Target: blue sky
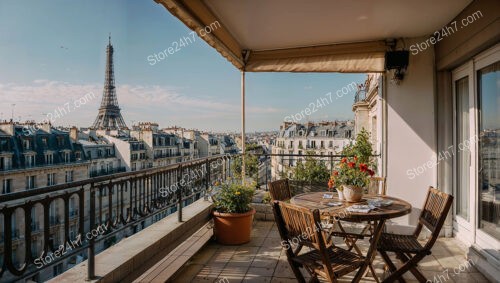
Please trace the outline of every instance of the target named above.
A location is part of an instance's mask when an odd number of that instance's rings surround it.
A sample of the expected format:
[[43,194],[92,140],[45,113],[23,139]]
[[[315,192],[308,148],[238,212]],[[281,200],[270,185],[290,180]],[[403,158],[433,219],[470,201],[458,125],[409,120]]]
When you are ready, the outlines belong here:
[[[110,32],[115,50],[115,75],[118,99],[125,121],[129,125],[134,121],[154,121],[165,127],[174,125],[205,130],[224,131],[240,131],[240,72],[199,37],[166,59],[151,65],[147,57],[164,50],[183,37],[189,37],[190,31],[162,6],[152,1],[116,0],[97,0],[75,1],[1,0],[0,5],[0,114],[2,119],[10,118],[13,107],[15,119],[25,119],[43,120],[48,114],[70,105],[69,110],[53,120],[56,125],[90,126],[95,118],[101,99],[105,65],[105,50]],[[304,110],[312,102],[353,82],[363,83],[365,74],[335,74],[247,73],[247,131],[278,129],[285,117]],[[335,100],[306,118],[312,120],[353,119],[352,104],[354,95],[353,91]],[[82,101],[75,107],[74,100]],[[96,96],[84,96],[91,92]]]

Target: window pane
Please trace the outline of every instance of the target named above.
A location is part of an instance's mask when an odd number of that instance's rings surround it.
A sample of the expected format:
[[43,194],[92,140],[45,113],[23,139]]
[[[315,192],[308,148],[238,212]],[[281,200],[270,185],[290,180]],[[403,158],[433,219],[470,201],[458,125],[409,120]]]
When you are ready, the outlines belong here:
[[469,169],[470,163],[470,152],[468,143],[470,139],[469,124],[469,80],[467,76],[455,82],[456,98],[456,115],[457,119],[456,123],[457,127],[456,132],[456,148],[458,148],[457,155],[457,175],[456,180],[457,184],[456,189],[456,214],[461,216],[467,220],[469,220],[469,201],[470,173]]
[[483,230],[497,239],[500,239],[500,185],[499,181],[500,175],[500,167],[499,163],[500,151],[500,118],[499,114],[500,110],[500,62],[498,62],[478,71],[478,89],[480,112],[479,134],[480,132],[479,146],[479,228]]

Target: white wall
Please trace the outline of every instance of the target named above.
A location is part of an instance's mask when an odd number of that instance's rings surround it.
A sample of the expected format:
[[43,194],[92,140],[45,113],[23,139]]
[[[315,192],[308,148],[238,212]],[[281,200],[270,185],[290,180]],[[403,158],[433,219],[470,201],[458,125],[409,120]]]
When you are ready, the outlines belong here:
[[121,160],[121,166],[125,167],[127,171],[131,171],[131,153],[130,144],[127,142],[117,138],[110,136],[103,136],[104,139],[111,143],[115,143],[115,156]]
[[[433,48],[430,48],[415,55],[410,55],[409,66],[404,79],[398,86],[390,81],[392,74],[387,73],[385,84],[386,88],[387,118],[387,189],[388,195],[404,199],[411,203],[413,209],[410,215],[396,219],[392,221],[402,225],[416,225],[418,217],[424,202],[429,185],[436,186],[437,180],[437,167],[428,164],[436,162],[436,140],[434,54]],[[425,165],[427,169],[417,176],[409,175],[409,171]],[[415,43],[425,41],[425,37],[417,39],[405,39],[407,47]]]

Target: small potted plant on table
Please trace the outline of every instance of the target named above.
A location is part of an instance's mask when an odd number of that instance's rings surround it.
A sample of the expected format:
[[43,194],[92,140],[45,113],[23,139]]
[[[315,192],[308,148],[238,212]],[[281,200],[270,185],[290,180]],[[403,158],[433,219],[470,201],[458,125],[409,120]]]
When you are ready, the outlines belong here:
[[349,202],[357,202],[361,200],[363,195],[363,188],[367,186],[369,182],[369,177],[374,176],[374,171],[370,169],[368,164],[359,161],[358,157],[356,156],[350,158],[343,158],[333,171],[330,178],[329,187],[336,185],[337,190],[339,193],[339,198],[342,199],[341,194],[345,200]]
[[212,197],[214,204],[214,209],[213,213],[214,221],[214,232],[217,242],[228,245],[236,245],[246,243],[250,241],[253,218],[255,211],[250,205],[255,191],[251,186],[247,186],[237,183],[232,183],[230,184],[223,184],[217,194]]

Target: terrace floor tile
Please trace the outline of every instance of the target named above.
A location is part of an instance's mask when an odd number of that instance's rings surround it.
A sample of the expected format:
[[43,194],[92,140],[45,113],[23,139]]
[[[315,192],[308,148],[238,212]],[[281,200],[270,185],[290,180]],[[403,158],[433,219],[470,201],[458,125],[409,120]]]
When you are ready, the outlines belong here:
[[[240,246],[224,246],[212,241],[196,254],[189,265],[180,270],[174,282],[185,282],[181,278],[189,279],[193,282],[265,282],[280,283],[297,282],[287,260],[285,251],[282,247],[280,236],[276,226],[273,222],[258,221],[254,223],[251,242]],[[442,276],[448,267],[449,282],[489,282],[474,266],[468,266],[466,270],[455,274],[453,270],[466,262],[466,250],[462,243],[452,238],[439,238],[432,250],[432,253],[419,263],[419,269],[429,280],[433,280],[435,276]],[[384,269],[385,265],[380,256],[376,256],[373,263],[376,273],[379,278],[386,276]],[[368,239],[358,240],[358,245],[365,254],[368,247]],[[351,282],[357,271],[355,271],[339,279],[339,282]],[[418,282],[411,273],[407,273],[403,276],[407,282]],[[360,282],[375,282],[374,278],[368,273]],[[346,247],[341,239],[334,239],[339,246]],[[389,253],[390,258],[400,266],[393,254]],[[310,277],[305,270],[301,269],[306,280]],[[303,248],[301,252],[307,252],[309,248]]]

